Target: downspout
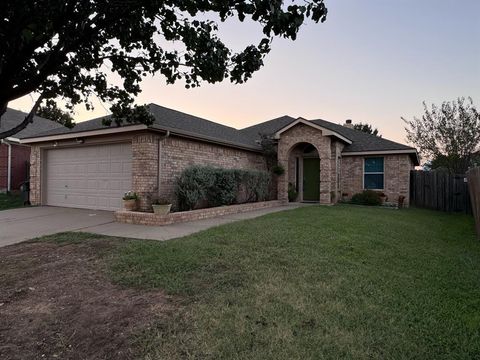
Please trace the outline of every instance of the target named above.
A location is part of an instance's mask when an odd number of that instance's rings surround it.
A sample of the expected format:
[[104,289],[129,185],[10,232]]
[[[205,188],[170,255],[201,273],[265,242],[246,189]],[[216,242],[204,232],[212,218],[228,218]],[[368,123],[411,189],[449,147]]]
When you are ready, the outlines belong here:
[[158,138],[158,160],[157,179],[157,195],[160,199],[161,194],[160,189],[161,180],[160,182],[162,159],[162,142],[170,136],[170,132],[171,131],[167,130],[164,136]]
[[8,149],[7,168],[7,192],[10,192],[11,190],[11,164],[12,150],[12,146],[11,144],[7,142]]

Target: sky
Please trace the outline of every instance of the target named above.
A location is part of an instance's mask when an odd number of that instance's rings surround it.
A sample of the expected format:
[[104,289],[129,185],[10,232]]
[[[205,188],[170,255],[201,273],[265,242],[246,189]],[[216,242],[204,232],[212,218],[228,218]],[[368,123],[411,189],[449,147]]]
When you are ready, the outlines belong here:
[[[406,144],[404,125],[400,117],[410,118],[423,115],[423,100],[430,104],[453,100],[462,96],[470,96],[480,108],[480,0],[325,0],[329,13],[326,22],[317,24],[310,22],[302,28],[296,41],[275,38],[270,53],[265,60],[265,66],[246,83],[238,85],[227,82],[216,84],[204,84],[198,89],[185,89],[182,83],[167,86],[162,76],[148,77],[142,83],[142,92],[137,99],[138,104],[155,103],[237,128],[242,128],[284,115],[309,119],[321,118],[336,123],[344,123],[346,119],[371,124],[386,138]],[[259,26],[252,22],[229,21],[220,25],[220,36],[231,48],[239,50],[251,43],[258,43],[262,34]],[[82,107],[76,108],[75,119],[81,121],[108,114],[108,106],[97,103],[94,111],[87,111]],[[8,104],[13,108],[28,111],[32,104],[32,98],[28,96]]]

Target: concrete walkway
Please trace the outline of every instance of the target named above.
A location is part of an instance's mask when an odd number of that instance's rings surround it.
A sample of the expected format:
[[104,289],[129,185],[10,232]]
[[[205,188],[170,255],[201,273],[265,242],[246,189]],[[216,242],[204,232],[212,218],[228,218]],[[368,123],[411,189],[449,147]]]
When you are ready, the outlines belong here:
[[267,209],[262,209],[249,212],[190,222],[161,226],[149,226],[125,224],[114,222],[113,212],[67,208],[40,206],[0,211],[0,247],[41,236],[68,231],[78,231],[113,236],[142,239],[163,240],[186,236],[216,226],[241,220],[255,218],[266,214],[291,209],[302,205],[296,203]]

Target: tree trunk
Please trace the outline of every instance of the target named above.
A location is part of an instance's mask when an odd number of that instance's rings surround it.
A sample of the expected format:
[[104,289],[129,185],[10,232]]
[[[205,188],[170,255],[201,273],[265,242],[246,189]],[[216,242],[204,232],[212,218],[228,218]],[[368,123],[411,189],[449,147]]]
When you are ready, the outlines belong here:
[[[19,124],[11,129],[1,132],[0,133],[0,140],[11,136],[19,132],[27,127],[29,123],[32,123],[36,112],[42,102],[44,97],[42,93],[36,101],[32,108],[23,121]],[[0,120],[1,122],[1,117],[5,115],[6,109],[6,104],[3,108],[5,109],[2,115],[1,110],[3,109],[0,109]]]

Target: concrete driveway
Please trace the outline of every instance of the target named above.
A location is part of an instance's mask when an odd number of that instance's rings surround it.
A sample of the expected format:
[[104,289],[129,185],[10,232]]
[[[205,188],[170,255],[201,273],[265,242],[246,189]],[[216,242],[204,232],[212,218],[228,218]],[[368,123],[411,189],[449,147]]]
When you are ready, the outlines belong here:
[[37,237],[62,232],[88,229],[90,227],[111,223],[114,221],[112,212],[106,211],[101,211],[54,207],[43,206],[39,207],[30,207],[6,210],[0,211],[0,246],[12,244]]
[[273,208],[263,209],[237,214],[223,216],[215,218],[162,226],[149,226],[118,223],[113,220],[113,212],[44,206],[38,207],[30,207],[0,211],[0,247],[16,243],[37,237],[67,231],[79,231],[105,235],[141,239],[166,240],[186,236],[216,226],[241,220],[249,219],[275,212],[291,209],[306,204],[291,203]]

